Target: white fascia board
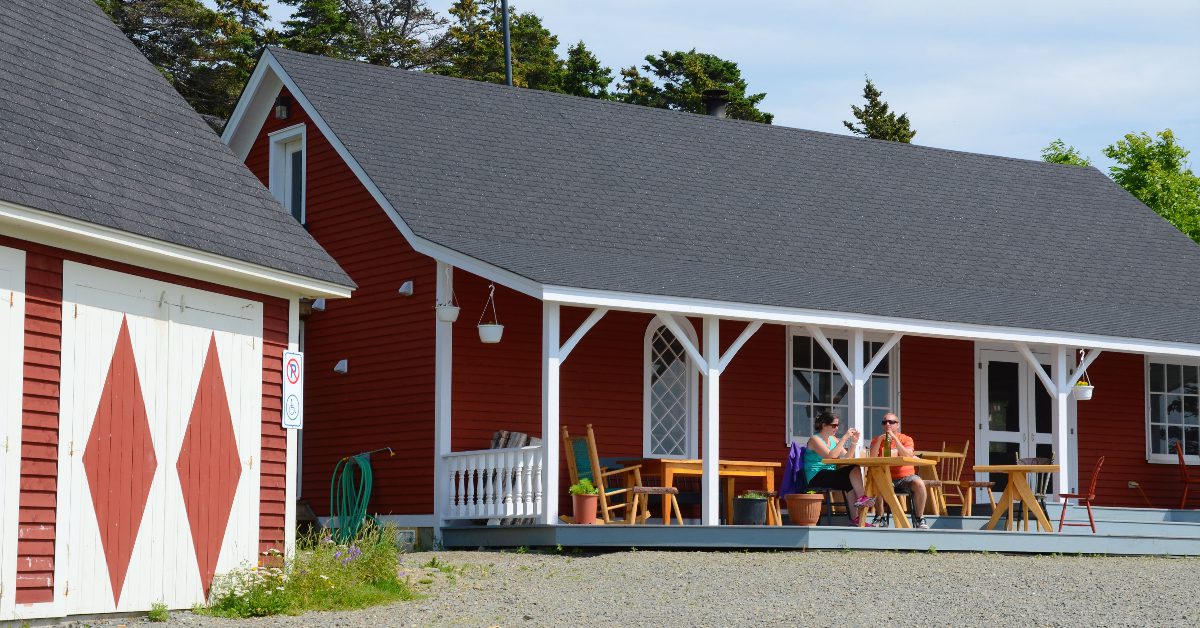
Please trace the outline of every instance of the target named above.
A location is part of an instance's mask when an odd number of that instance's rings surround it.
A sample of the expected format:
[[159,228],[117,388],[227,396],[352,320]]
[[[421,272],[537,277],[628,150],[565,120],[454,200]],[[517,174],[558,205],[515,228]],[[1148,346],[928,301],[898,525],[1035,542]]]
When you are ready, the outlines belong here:
[[754,320],[780,324],[857,329],[971,340],[991,340],[1009,343],[1018,342],[1042,345],[1060,345],[1101,349],[1121,352],[1200,357],[1200,345],[1082,334],[948,322],[943,322],[775,306],[755,305],[685,297],[672,297],[556,286],[545,286],[541,299],[566,305],[584,307],[604,307],[615,310],[674,313],[690,316],[716,316],[723,319]]
[[244,161],[279,90],[272,81],[277,81],[286,88],[299,106],[303,107],[311,120],[415,251],[463,270],[537,298],[541,297],[541,286],[538,282],[420,237],[416,235],[326,122],[272,54],[265,50],[233,114],[222,138]]
[[6,202],[0,200],[0,225],[10,226],[3,233],[22,239],[124,262],[216,283],[231,284],[265,294],[287,297],[298,295],[307,297],[346,298],[352,296],[350,288],[170,243],[112,228]]

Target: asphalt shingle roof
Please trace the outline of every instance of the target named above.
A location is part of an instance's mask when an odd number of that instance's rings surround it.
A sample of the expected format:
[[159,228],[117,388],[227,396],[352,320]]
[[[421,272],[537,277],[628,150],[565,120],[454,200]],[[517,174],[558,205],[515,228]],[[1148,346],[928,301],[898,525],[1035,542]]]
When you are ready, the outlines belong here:
[[750,123],[506,87],[271,49],[290,77],[417,235],[545,284],[909,318],[1200,344],[1200,248],[1097,170]]
[[91,0],[22,0],[0,3],[0,200],[38,209],[205,252],[348,287],[354,284],[338,265],[285,210]]

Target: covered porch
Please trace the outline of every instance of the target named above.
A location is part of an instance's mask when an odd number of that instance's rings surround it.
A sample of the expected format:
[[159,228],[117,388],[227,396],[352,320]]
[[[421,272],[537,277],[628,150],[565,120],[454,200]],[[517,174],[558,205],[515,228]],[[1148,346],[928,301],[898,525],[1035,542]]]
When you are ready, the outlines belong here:
[[[810,435],[812,413],[829,407],[869,437],[878,432],[878,415],[896,409],[921,449],[935,450],[971,441],[968,464],[1012,463],[1014,455],[1051,453],[1062,471],[1053,475],[1052,494],[1077,491],[1097,456],[1079,444],[1079,409],[1071,391],[1101,355],[1123,356],[1124,363],[1141,362],[1147,353],[1195,360],[1196,350],[1187,346],[1036,331],[889,319],[780,308],[762,308],[546,288],[537,299],[508,290],[506,341],[523,344],[486,358],[496,369],[513,350],[528,364],[533,341],[540,394],[540,424],[522,423],[513,416],[481,408],[465,427],[454,410],[464,382],[455,373],[463,358],[456,355],[454,323],[437,322],[435,509],[444,544],[484,545],[547,537],[585,545],[707,546],[708,542],[740,547],[871,547],[859,537],[884,530],[842,531],[788,527],[772,530],[725,525],[720,460],[785,461],[791,439]],[[648,370],[667,335],[694,385],[672,399],[695,424],[681,433],[675,458],[700,459],[699,506],[686,516],[689,529],[660,528],[657,508],[649,526],[565,526],[559,519],[567,506],[561,426],[581,435],[587,423],[595,424],[600,455],[606,462],[655,456],[651,410],[655,379]],[[1037,534],[981,531],[988,518],[944,516],[931,520],[932,532],[949,534],[946,549],[961,543],[997,551]],[[481,443],[480,435],[516,426],[542,438],[536,445],[510,449],[458,448],[460,428],[473,431],[472,442]],[[1191,539],[1192,529],[1155,528],[1153,520],[1124,525],[1124,511],[1113,515],[1122,535]],[[439,302],[451,300],[455,275],[452,267],[439,263]],[[462,272],[463,290],[479,290],[487,281]],[[587,371],[591,381],[564,384],[573,368]],[[770,537],[768,546],[747,541],[757,530]],[[483,360],[474,352],[466,368],[479,373]],[[617,345],[636,334],[637,351]],[[937,356],[953,350],[955,364],[941,363]],[[730,529],[707,536],[690,528]],[[1078,540],[1104,554],[1103,543]],[[1051,504],[1048,514],[1056,520],[1060,508]],[[994,404],[1014,404],[995,415]],[[937,407],[955,396],[955,407]]]

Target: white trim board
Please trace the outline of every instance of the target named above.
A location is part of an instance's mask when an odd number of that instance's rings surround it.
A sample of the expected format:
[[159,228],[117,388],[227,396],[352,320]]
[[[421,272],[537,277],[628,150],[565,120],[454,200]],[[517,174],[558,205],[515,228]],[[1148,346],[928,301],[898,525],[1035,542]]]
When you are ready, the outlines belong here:
[[0,477],[3,481],[0,485],[0,621],[16,618],[14,601],[16,590],[17,564],[17,546],[19,530],[20,473],[22,446],[21,430],[22,426],[25,287],[26,255],[24,251],[0,246]]
[[350,288],[209,253],[103,226],[6,202],[0,200],[0,225],[8,236],[197,279],[285,298],[298,294],[309,297],[345,298],[351,296]]

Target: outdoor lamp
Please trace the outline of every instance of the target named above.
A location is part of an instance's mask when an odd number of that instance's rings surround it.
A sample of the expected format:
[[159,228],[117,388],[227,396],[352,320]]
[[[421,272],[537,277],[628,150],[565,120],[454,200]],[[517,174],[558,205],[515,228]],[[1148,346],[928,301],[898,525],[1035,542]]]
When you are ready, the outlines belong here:
[[290,115],[290,108],[291,100],[289,96],[280,95],[275,99],[274,112],[275,118],[281,120],[286,120]]

